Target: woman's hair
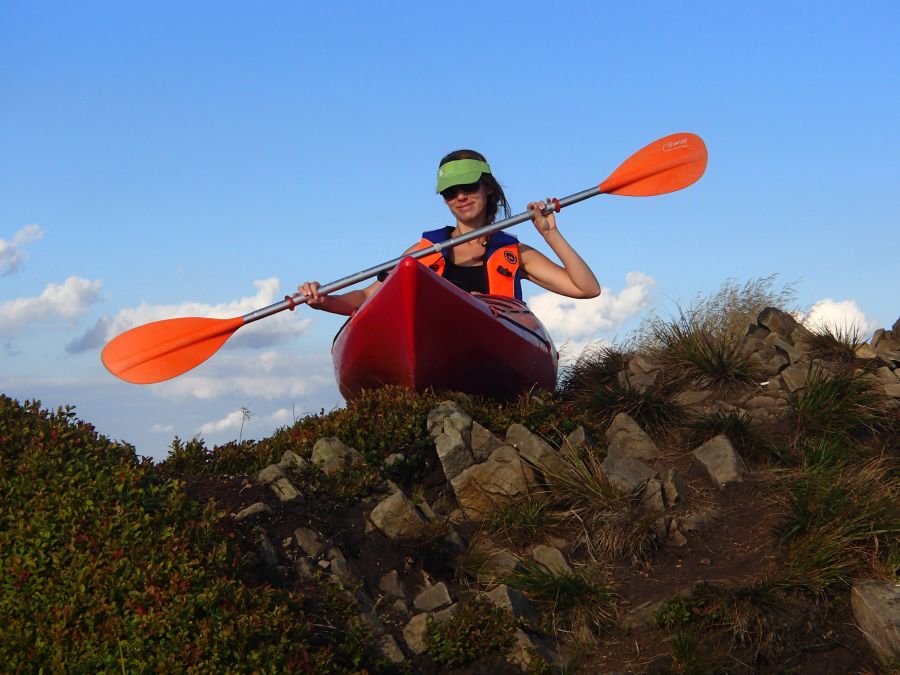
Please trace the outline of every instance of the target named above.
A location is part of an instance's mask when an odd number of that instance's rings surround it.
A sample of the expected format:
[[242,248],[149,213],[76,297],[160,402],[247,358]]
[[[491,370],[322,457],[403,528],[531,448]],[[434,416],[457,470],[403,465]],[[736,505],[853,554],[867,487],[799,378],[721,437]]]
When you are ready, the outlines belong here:
[[[495,221],[499,209],[505,219],[510,216],[510,207],[502,188],[494,176],[487,173],[483,173],[480,180],[485,184],[487,194],[485,216],[485,226]],[[475,151],[467,149],[460,149],[450,153],[441,159],[439,167],[452,161],[463,159],[472,159],[486,162],[486,158],[481,154]]]

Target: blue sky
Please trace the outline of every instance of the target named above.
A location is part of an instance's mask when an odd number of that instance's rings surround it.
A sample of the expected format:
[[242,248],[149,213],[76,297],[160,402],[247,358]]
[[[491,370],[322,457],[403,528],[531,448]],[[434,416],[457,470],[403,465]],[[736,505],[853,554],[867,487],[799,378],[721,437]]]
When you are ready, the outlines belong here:
[[[139,322],[188,314],[235,316],[275,301],[309,278],[328,282],[396,256],[426,230],[451,222],[433,187],[438,158],[452,149],[471,146],[486,154],[517,213],[532,199],[570,194],[599,183],[632,153],[657,137],[686,130],[703,136],[711,153],[707,176],[687,191],[655,198],[598,197],[561,213],[560,228],[594,268],[605,290],[599,301],[568,302],[531,287],[525,291],[559,342],[574,351],[587,340],[623,338],[647,312],[713,292],[727,279],[750,280],[778,273],[780,282],[796,282],[798,305],[861,321],[867,328],[889,327],[897,317],[900,162],[900,4],[894,2],[622,3],[454,3],[16,2],[0,2],[0,393],[53,406],[70,403],[102,432],[159,459],[175,435],[216,443],[238,437],[242,406],[252,411],[242,436],[262,437],[299,416],[340,405],[328,349],[342,319],[304,309],[249,325],[197,371],[165,384],[142,387],[116,381],[102,367],[98,354],[106,338]],[[541,246],[526,223],[512,230],[525,242]]]

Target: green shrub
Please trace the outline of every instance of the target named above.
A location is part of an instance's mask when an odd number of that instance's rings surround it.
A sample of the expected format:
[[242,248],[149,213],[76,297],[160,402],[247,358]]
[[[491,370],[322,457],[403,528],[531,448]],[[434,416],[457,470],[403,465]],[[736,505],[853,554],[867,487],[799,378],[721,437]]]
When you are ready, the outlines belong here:
[[460,603],[456,612],[446,621],[442,623],[429,619],[424,639],[427,653],[439,664],[448,668],[459,668],[470,664],[480,658],[495,653],[505,653],[512,646],[514,633],[518,626],[517,622],[508,612],[492,606],[481,600],[468,600]]
[[[210,505],[204,509],[184,495],[181,484],[163,475],[149,461],[137,462],[133,448],[98,435],[90,424],[79,421],[70,407],[51,413],[35,402],[22,404],[0,395],[0,661],[8,672],[202,671],[207,672],[295,671],[320,672],[351,667],[364,657],[360,641],[350,641],[353,606],[336,587],[310,585],[302,588],[277,588],[257,581],[258,559],[253,547]],[[198,456],[196,448],[179,455],[181,459]],[[323,632],[319,625],[334,627]]]

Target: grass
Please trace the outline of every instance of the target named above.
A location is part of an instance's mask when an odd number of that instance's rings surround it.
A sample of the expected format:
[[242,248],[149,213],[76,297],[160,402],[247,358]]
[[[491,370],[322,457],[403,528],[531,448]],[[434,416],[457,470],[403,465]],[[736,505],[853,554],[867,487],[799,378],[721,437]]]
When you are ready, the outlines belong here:
[[818,364],[809,363],[804,389],[791,401],[795,430],[795,446],[811,440],[830,437],[851,438],[862,433],[876,433],[896,425],[896,418],[889,415],[885,410],[883,394],[879,393],[873,380],[861,371],[842,371],[832,375]]
[[785,547],[786,566],[776,581],[779,586],[819,595],[834,587],[845,587],[852,578],[889,572],[890,566],[896,564],[900,542],[900,478],[896,459],[876,458],[861,464],[821,466],[803,473],[793,481],[789,489],[789,516],[779,529],[778,534]]
[[861,326],[855,323],[839,325],[823,323],[819,323],[810,328],[812,336],[810,344],[812,356],[844,364],[854,364],[857,360],[856,352],[865,342],[864,332]]
[[698,416],[687,425],[690,432],[692,444],[698,445],[722,434],[726,435],[740,455],[746,460],[774,460],[780,462],[785,460],[784,451],[754,427],[749,412],[738,410],[725,412],[718,411]]
[[583,623],[597,627],[607,624],[613,617],[614,596],[607,585],[598,581],[585,569],[561,571],[552,571],[533,561],[522,561],[519,569],[503,580],[510,587],[521,591],[534,600],[548,607],[551,615],[551,624],[565,628],[576,623]]
[[500,505],[490,516],[488,523],[489,530],[494,533],[499,534],[509,540],[521,545],[536,541],[543,534],[549,530],[555,520],[551,511],[551,502],[541,497],[533,496],[525,499]]

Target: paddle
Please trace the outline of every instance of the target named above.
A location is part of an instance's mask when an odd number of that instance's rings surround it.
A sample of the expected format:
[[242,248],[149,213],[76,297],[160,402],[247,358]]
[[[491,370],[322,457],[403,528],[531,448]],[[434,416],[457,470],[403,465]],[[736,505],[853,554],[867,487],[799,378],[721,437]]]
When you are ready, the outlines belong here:
[[[112,374],[128,382],[140,384],[156,383],[178,376],[201,364],[216,352],[234,332],[244,325],[305,303],[307,298],[298,292],[279,302],[236,318],[222,319],[194,317],[176,318],[154,322],[128,330],[110,341],[102,351],[101,360]],[[691,185],[703,175],[707,164],[707,151],[702,139],[693,134],[681,133],[664,137],[644,147],[625,161],[600,185],[551,202],[545,209],[546,214],[600,194],[610,194],[626,196],[653,196],[676,191]],[[521,213],[408,255],[417,259],[532,219],[532,210]],[[405,255],[320,287],[319,294],[327,294],[347,287],[391,269],[403,259]]]

